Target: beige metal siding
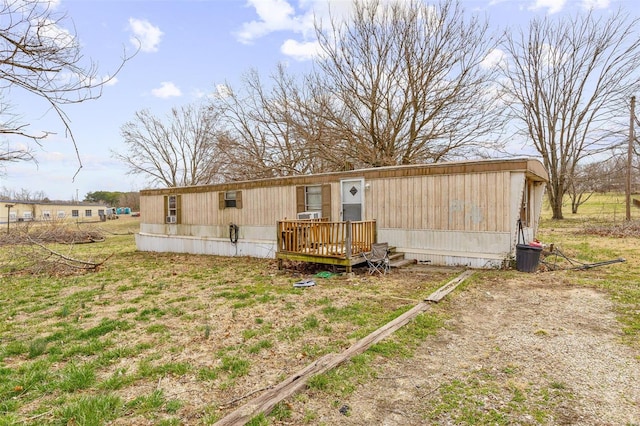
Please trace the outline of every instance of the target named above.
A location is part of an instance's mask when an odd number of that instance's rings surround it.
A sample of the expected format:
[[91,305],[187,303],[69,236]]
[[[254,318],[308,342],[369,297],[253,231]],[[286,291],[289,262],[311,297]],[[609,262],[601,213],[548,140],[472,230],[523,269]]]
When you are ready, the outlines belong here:
[[[218,192],[194,192],[181,194],[182,225],[219,225],[233,223],[240,225],[275,225],[277,220],[296,217],[295,196],[295,187],[280,186],[276,187],[255,188],[242,190],[242,208],[230,208],[220,209]],[[141,210],[144,223],[164,224],[164,195],[146,195],[141,198]]]
[[141,220],[145,223],[164,223],[165,220],[164,215],[164,195],[152,195],[154,196],[141,197],[140,200]]
[[281,186],[276,187],[254,188],[246,190],[244,196],[244,214],[237,219],[242,222],[238,224],[266,225],[275,226],[276,222],[285,218],[292,219],[296,219],[296,198],[295,187]]
[[[277,220],[296,218],[296,186],[326,184],[331,184],[331,216],[333,220],[341,220],[340,189],[340,179],[365,178],[364,219],[376,219],[381,226],[400,229],[427,229],[489,231],[506,231],[512,218],[510,203],[517,203],[511,196],[509,177],[511,173],[518,174],[526,173],[531,179],[543,181],[546,177],[543,167],[538,161],[517,159],[413,166],[401,166],[346,172],[232,183],[206,186],[141,191],[142,219],[144,223],[164,224],[163,195],[178,193],[183,194],[182,209],[182,223],[191,224],[221,226],[233,222],[238,224],[273,225]],[[241,191],[243,208],[220,209],[218,197],[221,191]]]
[[376,219],[380,228],[413,229],[433,229],[457,231],[487,231],[500,232],[509,231],[509,207],[510,199],[509,172],[493,172],[472,174],[422,176],[387,179],[374,179],[365,182],[369,185],[365,195],[366,219]]
[[[373,179],[365,181],[365,219],[376,219],[380,228],[413,229],[427,229],[505,232],[509,231],[511,218],[510,205],[510,171],[451,175],[436,175]],[[256,226],[273,225],[279,220],[296,218],[296,188],[291,186],[259,187],[242,190],[243,208],[219,208],[218,192],[204,192],[186,193],[181,196],[182,224],[193,225],[225,225],[231,223]],[[164,223],[164,197],[160,195],[148,195],[141,198],[141,209],[144,223]],[[333,217],[340,217],[340,197],[339,182],[335,182],[331,191]]]

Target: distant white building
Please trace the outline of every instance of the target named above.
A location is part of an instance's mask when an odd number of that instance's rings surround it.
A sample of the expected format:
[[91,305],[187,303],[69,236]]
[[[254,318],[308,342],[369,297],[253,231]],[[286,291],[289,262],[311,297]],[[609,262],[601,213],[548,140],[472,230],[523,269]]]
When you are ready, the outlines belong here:
[[66,220],[83,221],[100,221],[101,217],[107,214],[110,210],[106,205],[97,203],[73,202],[60,202],[28,201],[0,199],[0,223],[15,222],[40,221]]

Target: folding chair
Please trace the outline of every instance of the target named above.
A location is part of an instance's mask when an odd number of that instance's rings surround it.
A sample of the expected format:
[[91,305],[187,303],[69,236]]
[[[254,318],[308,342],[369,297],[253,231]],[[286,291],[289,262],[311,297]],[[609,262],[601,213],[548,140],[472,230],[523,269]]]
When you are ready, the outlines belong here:
[[381,274],[385,274],[389,272],[390,268],[389,255],[389,250],[388,243],[375,243],[371,245],[371,251],[363,253],[363,255],[368,265],[369,269],[369,275],[377,272]]

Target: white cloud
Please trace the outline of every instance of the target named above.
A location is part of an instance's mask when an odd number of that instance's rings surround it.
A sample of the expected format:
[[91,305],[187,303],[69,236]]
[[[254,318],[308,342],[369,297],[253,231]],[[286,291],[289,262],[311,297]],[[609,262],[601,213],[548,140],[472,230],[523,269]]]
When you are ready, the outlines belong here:
[[[315,26],[316,22],[321,24],[329,19],[338,20],[348,19],[354,8],[355,2],[343,0],[298,0],[296,4],[293,0],[247,0],[247,6],[255,9],[257,19],[244,23],[235,34],[238,41],[244,44],[251,44],[256,40],[275,32],[287,32],[301,35],[299,39],[294,39],[288,33],[280,49],[283,54],[299,61],[309,60],[322,53],[315,38]],[[402,5],[404,0],[377,0],[380,7],[395,2]],[[373,0],[361,0],[367,2]]]
[[203,90],[196,88],[191,91],[191,96],[196,99],[201,99],[205,98],[209,96],[209,93]]
[[[253,42],[254,40],[276,31],[286,31],[303,32],[308,29],[309,23],[303,14],[297,16],[294,8],[287,0],[249,0],[248,4],[255,9],[259,19],[244,23],[236,35],[239,41],[246,44]],[[312,12],[309,9],[307,13]]]
[[275,32],[287,32],[301,35],[299,39],[295,39],[288,34],[280,49],[283,54],[299,61],[312,59],[320,53],[315,37],[315,20],[323,21],[328,18],[330,13],[333,18],[339,19],[349,14],[353,7],[353,2],[342,0],[299,0],[294,8],[291,0],[248,0],[248,6],[254,8],[257,16],[256,20],[244,23],[236,34],[237,40],[244,44],[249,44],[260,38]]
[[291,39],[287,39],[282,45],[280,49],[283,54],[291,57],[299,61],[309,60],[320,55],[321,53],[320,45],[317,41],[309,42],[301,42]]
[[129,20],[129,28],[132,33],[130,39],[131,43],[140,48],[141,51],[146,52],[154,52],[158,51],[158,46],[161,40],[163,33],[158,27],[153,25],[146,20],[131,18]]
[[565,63],[569,60],[567,53],[558,48],[557,46],[544,43],[541,47],[542,48],[540,58],[542,62],[546,67],[555,68],[560,66]]
[[547,9],[549,14],[554,14],[559,12],[565,7],[566,0],[536,0],[533,5],[529,7],[530,10]]
[[610,5],[610,0],[582,0],[582,4],[583,8],[588,9],[605,9],[609,7]]
[[174,83],[170,82],[162,82],[160,88],[152,89],[151,94],[156,97],[166,99],[172,97],[178,97],[182,96],[182,92]]
[[480,64],[482,68],[489,69],[505,65],[506,61],[506,57],[505,52],[500,49],[494,49],[490,52],[489,52],[482,62]]
[[55,151],[53,152],[49,152],[39,153],[38,157],[40,161],[44,161],[48,163],[66,161],[68,157],[64,154],[60,152]]
[[73,46],[75,43],[75,38],[69,31],[57,25],[56,21],[48,19],[43,19],[39,21],[31,21],[32,26],[30,30],[39,36],[41,40],[47,41],[53,44],[59,48],[65,48]]
[[102,77],[102,81],[105,86],[113,86],[117,84],[118,82],[118,77],[106,75]]
[[229,85],[220,83],[222,84],[216,84],[216,94],[221,97],[225,98],[229,96],[233,95],[233,91]]

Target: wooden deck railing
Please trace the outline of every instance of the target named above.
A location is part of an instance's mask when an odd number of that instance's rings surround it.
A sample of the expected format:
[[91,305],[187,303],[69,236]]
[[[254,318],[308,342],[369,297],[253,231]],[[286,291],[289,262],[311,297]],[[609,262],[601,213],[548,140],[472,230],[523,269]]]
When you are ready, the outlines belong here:
[[367,221],[341,222],[334,222],[310,220],[284,220],[277,223],[278,252],[282,252],[306,254],[314,256],[337,257],[348,259],[352,257],[371,250],[371,244],[376,242],[376,220]]

